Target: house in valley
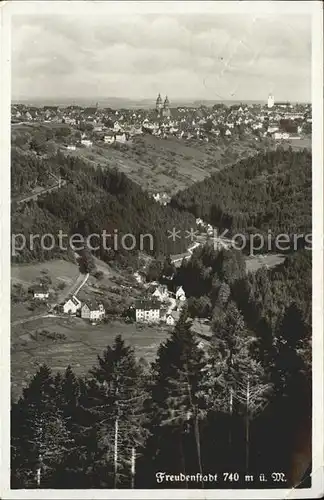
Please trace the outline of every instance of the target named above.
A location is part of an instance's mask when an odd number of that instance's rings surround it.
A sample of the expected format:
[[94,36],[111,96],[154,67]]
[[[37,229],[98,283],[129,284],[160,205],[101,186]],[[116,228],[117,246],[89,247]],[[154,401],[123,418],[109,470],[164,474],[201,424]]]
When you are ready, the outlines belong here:
[[175,320],[173,316],[171,315],[173,314],[167,314],[166,317],[165,321],[167,325],[172,326],[175,324]]
[[38,285],[40,286],[35,286],[33,289],[33,298],[39,300],[44,300],[48,299],[49,295],[49,291],[47,286],[45,285]]
[[75,315],[77,311],[81,308],[81,303],[79,299],[76,298],[78,297],[73,296],[67,300],[63,306],[63,312],[66,314],[71,314]]
[[168,300],[169,297],[168,290],[166,285],[159,285],[152,294],[152,297],[162,302]]
[[91,321],[99,321],[103,319],[105,315],[105,310],[103,305],[94,301],[87,301],[82,305],[81,310],[81,318],[85,319],[89,319]]
[[92,147],[93,143],[91,140],[87,139],[83,138],[85,139],[81,139],[81,144],[86,147]]
[[186,296],[184,291],[182,287],[183,286],[178,286],[176,290],[176,300],[178,300],[182,302],[186,300]]
[[149,323],[156,323],[160,321],[160,311],[161,307],[159,302],[155,300],[139,300],[135,302],[136,322]]

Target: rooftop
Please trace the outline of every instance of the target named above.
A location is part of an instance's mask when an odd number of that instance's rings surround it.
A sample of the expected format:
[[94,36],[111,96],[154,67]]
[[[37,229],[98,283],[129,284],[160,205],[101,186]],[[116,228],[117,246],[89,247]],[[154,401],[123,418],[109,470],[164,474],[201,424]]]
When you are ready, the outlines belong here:
[[151,310],[156,309],[160,309],[160,304],[158,301],[152,300],[150,300],[140,299],[136,301],[135,304],[136,309]]

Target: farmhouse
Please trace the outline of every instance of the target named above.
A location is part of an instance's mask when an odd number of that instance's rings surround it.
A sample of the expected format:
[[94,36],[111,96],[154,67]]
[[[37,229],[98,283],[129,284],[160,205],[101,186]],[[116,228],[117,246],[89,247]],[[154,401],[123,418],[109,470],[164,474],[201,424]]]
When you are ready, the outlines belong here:
[[49,296],[49,291],[47,286],[43,285],[39,285],[39,286],[34,287],[33,291],[33,295],[34,299],[40,300],[44,300],[48,298]]
[[76,313],[81,307],[81,302],[74,296],[73,296],[67,300],[67,301],[63,306],[63,312],[67,314],[76,314]]
[[95,302],[87,301],[82,305],[81,310],[81,318],[85,319],[89,319],[90,321],[99,320],[103,319],[105,315],[105,310],[102,304],[98,304]]
[[136,322],[142,322],[155,323],[160,321],[160,305],[158,301],[150,300],[138,300],[135,305],[136,317]]

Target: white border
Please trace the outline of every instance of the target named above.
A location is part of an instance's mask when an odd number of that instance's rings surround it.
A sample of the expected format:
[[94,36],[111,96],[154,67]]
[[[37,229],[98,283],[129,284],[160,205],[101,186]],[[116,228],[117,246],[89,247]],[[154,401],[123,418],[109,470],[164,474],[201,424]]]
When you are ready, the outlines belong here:
[[[71,2],[53,1],[10,1],[0,3],[0,163],[2,171],[0,187],[1,197],[1,247],[0,318],[3,326],[0,346],[1,392],[1,498],[8,499],[65,499],[148,498],[225,499],[238,498],[243,499],[266,498],[319,498],[324,494],[323,405],[323,204],[323,7],[321,1],[262,1],[229,1],[206,2],[188,1],[141,2],[131,1],[75,1]],[[96,15],[131,13],[236,13],[251,13],[312,14],[312,59],[313,151],[313,309],[313,458],[312,487],[308,489],[244,490],[69,490],[10,490],[10,423],[9,419],[10,395],[10,257],[8,241],[10,241],[10,102],[11,90],[10,59],[11,55],[10,46],[11,16],[16,14],[33,15],[57,14],[90,15],[95,11]]]

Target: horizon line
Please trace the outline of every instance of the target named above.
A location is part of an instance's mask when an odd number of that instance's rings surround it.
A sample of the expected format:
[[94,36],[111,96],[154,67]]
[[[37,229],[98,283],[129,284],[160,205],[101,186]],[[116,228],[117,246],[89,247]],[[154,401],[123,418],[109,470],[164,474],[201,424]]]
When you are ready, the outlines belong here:
[[[60,105],[59,102],[69,102],[71,106],[79,101],[93,101],[94,106],[98,103],[100,106],[100,101],[110,101],[108,100],[117,101],[134,101],[139,103],[150,102],[154,103],[155,99],[145,98],[113,97],[99,97],[95,98],[87,97],[68,97],[56,98],[52,97],[36,98],[27,97],[25,98],[11,98],[11,104],[26,104],[36,102],[40,103],[42,102],[51,101],[55,105]],[[172,106],[172,102],[215,102],[219,103],[226,102],[240,102],[244,103],[248,102],[263,103],[261,102],[267,103],[267,98],[263,99],[223,99],[201,98],[191,98],[176,97],[169,100]],[[274,102],[285,102],[295,104],[311,104],[312,100],[298,100],[278,99]]]

